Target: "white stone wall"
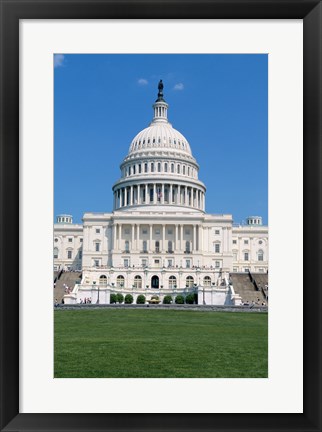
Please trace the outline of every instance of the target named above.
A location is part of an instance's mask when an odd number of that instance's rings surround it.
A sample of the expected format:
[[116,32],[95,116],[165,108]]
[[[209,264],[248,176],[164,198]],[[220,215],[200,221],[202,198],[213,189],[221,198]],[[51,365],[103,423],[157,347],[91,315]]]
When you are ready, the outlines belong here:
[[[60,268],[81,270],[82,266],[83,238],[83,225],[77,224],[54,224],[54,240],[53,244],[54,262],[54,270],[58,270]],[[57,259],[55,256],[58,251]]]

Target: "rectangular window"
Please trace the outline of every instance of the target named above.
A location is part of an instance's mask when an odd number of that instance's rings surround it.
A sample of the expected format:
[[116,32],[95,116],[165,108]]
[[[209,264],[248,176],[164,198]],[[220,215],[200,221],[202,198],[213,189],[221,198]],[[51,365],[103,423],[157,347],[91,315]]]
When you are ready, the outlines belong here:
[[84,242],[83,241],[83,238],[80,238],[80,243]]
[[96,229],[96,233],[100,233],[100,229]]
[[215,261],[215,266],[216,268],[220,268],[220,261]]
[[185,233],[186,235],[190,235],[190,229],[185,229]]
[[54,251],[54,258],[56,258],[57,260],[58,256],[58,251]]
[[244,240],[244,244],[248,244],[248,240]]
[[73,239],[72,238],[68,238],[68,242],[72,242]]
[[215,253],[220,253],[220,245],[221,244],[217,243],[215,245]]
[[237,244],[237,240],[233,240],[232,242],[233,244]]
[[142,234],[147,234],[147,229],[142,229]]
[[125,268],[129,267],[129,259],[124,259],[124,267],[127,267]]
[[142,266],[145,267],[147,266],[147,259],[142,259]]
[[173,265],[173,260],[172,259],[168,259],[168,267],[172,267]]
[[161,265],[160,264],[160,260],[154,260],[154,264],[157,266]]
[[130,230],[131,229],[127,228],[124,230],[125,234],[130,234]]
[[155,232],[156,235],[159,235],[160,233],[160,229],[156,229]]
[[98,252],[100,251],[100,243],[96,242],[98,243],[95,243],[95,251]]
[[72,251],[67,251],[67,257],[68,259],[72,259]]
[[234,252],[233,255],[233,260],[236,261],[237,261],[237,253]]
[[168,235],[172,235],[173,234],[173,230],[172,229],[168,229]]
[[99,267],[100,263],[99,264],[99,260],[94,260],[94,265],[95,267]]
[[190,268],[191,267],[190,262],[190,260],[186,260],[186,268]]
[[245,254],[244,252],[244,260],[247,261],[249,260],[249,255],[247,251]]
[[215,230],[215,234],[218,235],[220,234],[220,231],[219,230]]
[[237,267],[233,267],[233,272],[238,272],[238,268]]

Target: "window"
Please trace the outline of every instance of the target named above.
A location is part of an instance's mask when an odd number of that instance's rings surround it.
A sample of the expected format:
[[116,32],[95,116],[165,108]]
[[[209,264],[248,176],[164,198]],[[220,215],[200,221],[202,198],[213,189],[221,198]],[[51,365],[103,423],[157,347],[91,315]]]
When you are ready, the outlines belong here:
[[174,173],[174,164],[171,164],[171,173]]
[[107,277],[105,275],[101,275],[99,279],[99,284],[102,285],[107,285]]
[[147,173],[148,171],[148,165],[146,162],[144,165],[144,172]]
[[168,235],[172,235],[173,233],[172,229],[168,229]]
[[186,235],[190,235],[190,229],[185,229],[185,233]]
[[125,241],[125,252],[127,252],[128,254],[129,250],[129,241],[127,241],[129,240]]
[[126,258],[124,260],[124,267],[127,268],[129,267],[129,260],[130,259]]
[[215,253],[220,253],[220,243],[215,243]]
[[100,244],[101,243],[97,242],[95,244],[95,251],[98,252],[100,251]]
[[153,202],[153,190],[151,187],[150,192],[150,202]]
[[136,173],[136,167],[134,164],[133,169],[133,175],[137,174]]
[[246,252],[244,254],[244,261],[248,261],[249,259],[249,254],[250,253]]
[[220,261],[215,261],[215,268],[220,268]]
[[171,253],[173,252],[172,241],[168,241],[168,252]]
[[143,252],[147,252],[147,241],[143,241]]
[[160,260],[159,259],[155,259],[154,262],[155,266],[159,267],[160,263]]
[[140,165],[139,163],[138,168],[139,173],[141,173],[141,163]]
[[160,229],[156,229],[155,232],[156,235],[160,235]]
[[157,241],[155,243],[155,252],[160,252],[160,243],[161,242]]
[[54,258],[58,258],[59,251],[58,248],[54,248]]
[[130,235],[130,229],[128,228],[127,227],[124,231],[124,233],[128,235],[129,233]]
[[209,276],[205,276],[204,278],[203,285],[205,286],[209,286],[207,287],[211,286],[211,278]]
[[99,267],[100,263],[99,264],[99,260],[94,260],[94,265],[95,267]]
[[74,240],[72,238],[68,238],[68,242],[72,242]]
[[258,244],[259,243],[261,245],[263,243],[262,240],[259,240]]
[[249,268],[244,268],[244,272],[249,272]]
[[244,240],[244,244],[248,244],[248,240]]
[[128,169],[129,175],[131,175],[131,165]]
[[168,267],[173,267],[173,260],[172,259],[168,259]]
[[142,261],[142,266],[145,267],[147,266],[147,259],[142,259],[141,263]]
[[236,261],[237,261],[237,252],[233,252],[233,260]]
[[186,279],[186,287],[193,287],[194,281],[193,277],[192,276],[188,276]]
[[137,275],[136,277],[135,275],[134,282],[134,288],[137,289],[141,289],[142,287],[142,280],[141,276]]
[[54,238],[56,239],[53,241],[58,242],[58,238]]
[[158,172],[161,172],[161,163],[158,163]]
[[191,266],[191,262],[188,258],[188,260],[185,260],[186,264],[186,268],[190,268]]
[[116,282],[116,286],[119,287],[124,287],[124,276],[120,275],[117,278]]
[[173,289],[176,288],[176,277],[174,276],[170,276],[169,279],[169,289]]
[[83,238],[78,239],[80,240],[80,244],[81,243],[83,242]]
[[238,272],[238,267],[233,267],[233,272]]
[[258,261],[263,261],[264,259],[264,254],[262,250],[259,250],[258,253]]
[[180,174],[180,166],[178,163],[177,168],[177,173]]
[[72,259],[72,251],[68,250],[70,251],[67,251],[67,259]]
[[237,240],[233,240],[232,242],[233,244],[237,244]]
[[167,172],[168,172],[168,165],[166,162],[164,165],[164,171]]
[[100,229],[96,229],[96,233],[100,233]]
[[185,175],[185,168],[187,167],[183,166],[183,175]]
[[220,230],[215,230],[215,235],[219,235],[220,234]]
[[142,229],[142,234],[147,234],[147,229]]
[[185,252],[188,253],[190,252],[190,241],[186,241],[185,246]]
[[154,172],[154,164],[152,161],[151,166],[151,172]]

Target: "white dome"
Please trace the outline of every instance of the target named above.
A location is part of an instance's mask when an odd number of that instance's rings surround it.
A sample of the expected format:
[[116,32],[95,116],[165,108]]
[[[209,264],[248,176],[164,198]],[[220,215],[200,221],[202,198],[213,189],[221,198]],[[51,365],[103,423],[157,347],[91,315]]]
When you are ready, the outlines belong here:
[[180,132],[173,128],[170,123],[157,123],[153,123],[148,127],[139,132],[135,137],[132,142],[129,149],[129,154],[137,152],[141,150],[156,149],[173,149],[178,150],[191,155],[191,151],[190,146],[187,140]]

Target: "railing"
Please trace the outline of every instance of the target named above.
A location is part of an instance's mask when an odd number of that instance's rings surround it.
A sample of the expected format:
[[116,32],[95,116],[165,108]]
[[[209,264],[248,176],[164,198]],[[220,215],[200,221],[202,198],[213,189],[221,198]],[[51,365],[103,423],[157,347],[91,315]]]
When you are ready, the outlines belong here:
[[185,250],[184,253],[187,254],[192,254],[192,251],[188,250]]

